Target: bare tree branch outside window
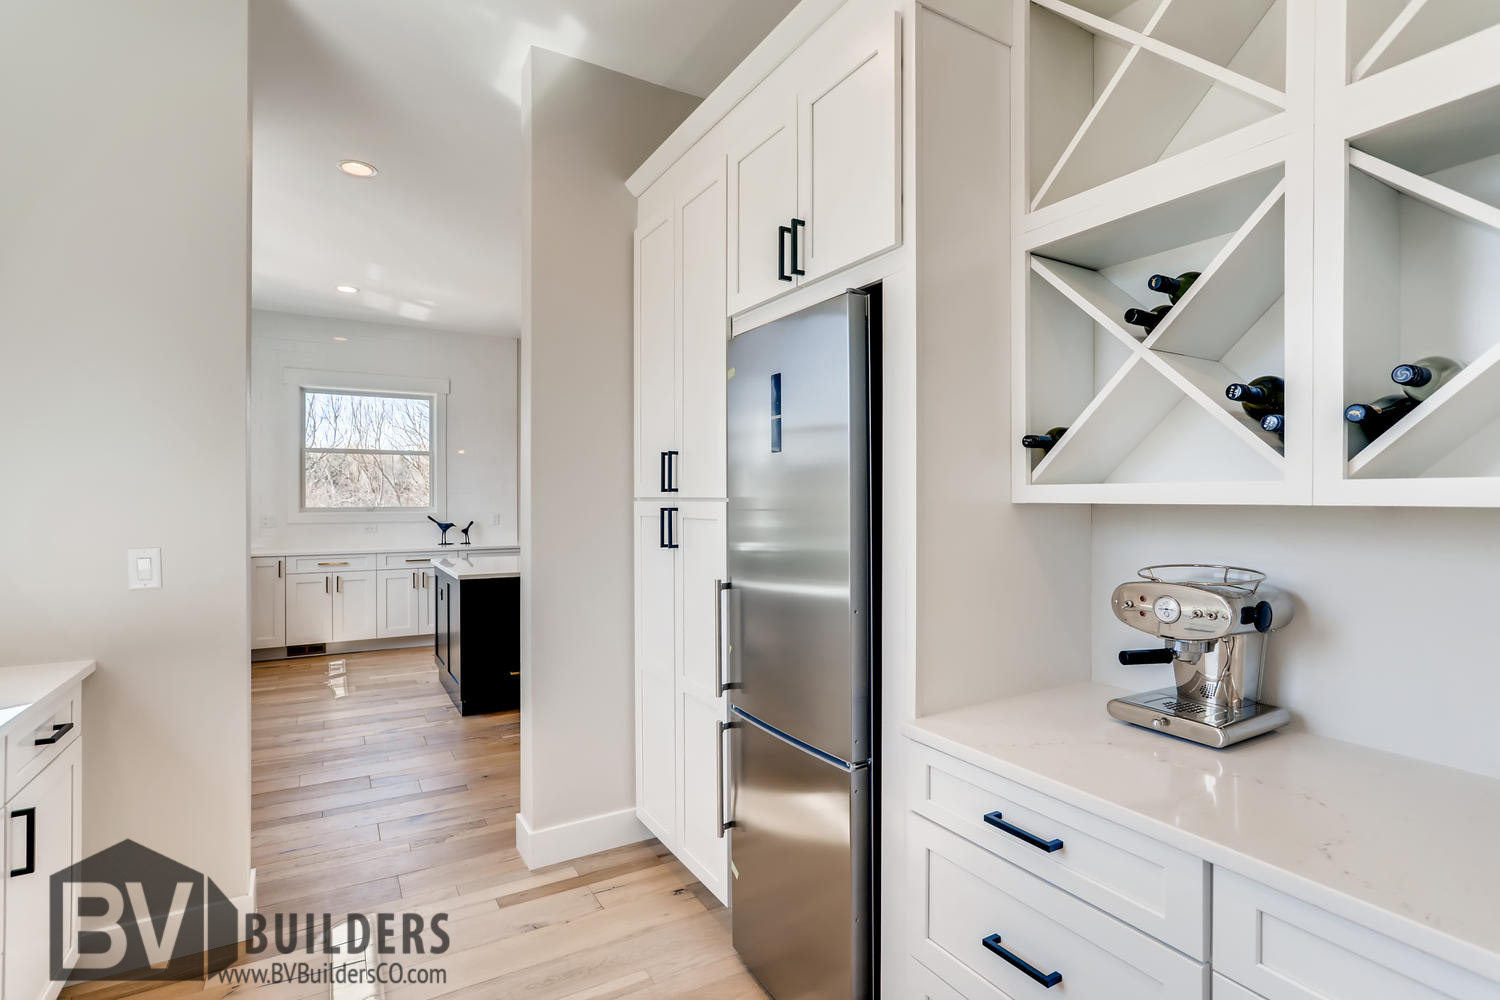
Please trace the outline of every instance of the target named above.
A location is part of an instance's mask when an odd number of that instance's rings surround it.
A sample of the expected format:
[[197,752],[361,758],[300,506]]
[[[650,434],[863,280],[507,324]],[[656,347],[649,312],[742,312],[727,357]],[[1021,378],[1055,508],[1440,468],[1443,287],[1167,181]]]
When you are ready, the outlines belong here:
[[307,509],[423,509],[432,506],[432,400],[427,397],[396,396],[304,389],[303,394],[303,506]]

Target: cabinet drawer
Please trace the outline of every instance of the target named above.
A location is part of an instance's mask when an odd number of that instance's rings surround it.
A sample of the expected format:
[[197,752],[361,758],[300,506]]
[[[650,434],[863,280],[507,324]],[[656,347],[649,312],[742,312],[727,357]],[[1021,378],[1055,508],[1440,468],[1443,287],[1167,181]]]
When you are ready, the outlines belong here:
[[448,554],[440,550],[435,550],[429,553],[414,553],[384,554],[379,557],[379,569],[391,569],[420,570],[425,567],[429,567],[432,560]]
[[910,803],[922,815],[1201,961],[1208,956],[1209,865],[1199,859],[920,744],[914,744]]
[[349,572],[375,568],[376,556],[369,554],[364,555],[334,555],[291,557],[287,559],[287,573],[294,574]]
[[81,689],[76,687],[61,696],[28,710],[11,733],[6,738],[6,773],[5,794],[7,802],[81,735]]
[[919,816],[910,817],[914,900],[912,955],[972,1000],[1006,1000],[1047,995],[1042,979],[1055,974],[1065,987],[1058,995],[1117,1000],[1206,1000],[1209,973],[1206,967],[1019,868]]
[[1212,979],[1212,1000],[1265,1000],[1258,995],[1217,973],[1214,973]]
[[1226,870],[1214,870],[1213,948],[1215,969],[1269,1000],[1478,1000],[1500,999],[1500,987],[1410,946]]
[[911,995],[918,1000],[965,1000],[964,996],[915,959],[910,959],[908,963],[908,981]]

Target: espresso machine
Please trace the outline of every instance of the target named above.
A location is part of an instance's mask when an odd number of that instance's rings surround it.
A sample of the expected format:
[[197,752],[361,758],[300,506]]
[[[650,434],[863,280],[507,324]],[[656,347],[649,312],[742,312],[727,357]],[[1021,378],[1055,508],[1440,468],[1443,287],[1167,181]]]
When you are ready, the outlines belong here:
[[1289,723],[1289,711],[1259,702],[1258,696],[1269,634],[1290,622],[1293,612],[1288,597],[1264,585],[1265,574],[1243,568],[1193,564],[1151,566],[1139,571],[1140,580],[1116,587],[1111,599],[1112,612],[1123,622],[1165,641],[1163,648],[1121,651],[1119,658],[1123,665],[1173,665],[1175,685],[1109,701],[1108,712],[1116,719],[1217,748],[1229,746]]

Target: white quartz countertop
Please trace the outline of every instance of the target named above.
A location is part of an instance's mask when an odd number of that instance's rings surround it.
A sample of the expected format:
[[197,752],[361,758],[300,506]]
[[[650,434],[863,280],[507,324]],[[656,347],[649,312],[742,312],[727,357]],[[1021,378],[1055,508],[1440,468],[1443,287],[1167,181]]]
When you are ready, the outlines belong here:
[[[1116,721],[1106,714],[1106,701],[1126,692],[1098,684],[1076,684],[921,718],[902,727],[908,737],[1350,919],[1493,980],[1500,978],[1500,781],[1305,733],[1279,731],[1218,751]],[[1453,724],[1489,728],[1483,705],[1476,716],[1454,715]]]
[[443,556],[432,561],[432,565],[440,572],[460,580],[508,578],[520,577],[520,559],[518,555],[464,555]]
[[[424,546],[356,545],[337,547],[301,548],[253,548],[250,553],[252,558],[297,557],[335,555],[394,554],[411,554],[443,551],[443,547],[435,543]],[[464,551],[489,554],[504,553],[519,553],[519,547],[512,545],[485,545],[477,544],[462,547]],[[460,544],[456,543],[448,548],[460,548]]]
[[46,699],[53,694],[80,681],[95,671],[96,664],[93,660],[47,664],[0,667],[0,737],[11,728],[11,724],[33,705]]

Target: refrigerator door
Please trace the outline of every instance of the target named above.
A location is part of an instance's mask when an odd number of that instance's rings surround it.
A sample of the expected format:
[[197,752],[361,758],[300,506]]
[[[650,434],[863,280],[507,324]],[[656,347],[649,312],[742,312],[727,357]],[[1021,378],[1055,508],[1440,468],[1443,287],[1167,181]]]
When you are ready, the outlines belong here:
[[871,661],[869,340],[867,295],[853,291],[732,339],[728,353],[728,561],[732,638],[729,668],[732,705],[844,762],[859,762],[870,758]]
[[739,712],[734,715],[733,877],[733,943],[745,965],[776,1000],[863,1000],[871,995],[870,970],[872,966],[870,767],[841,765],[768,730]]

